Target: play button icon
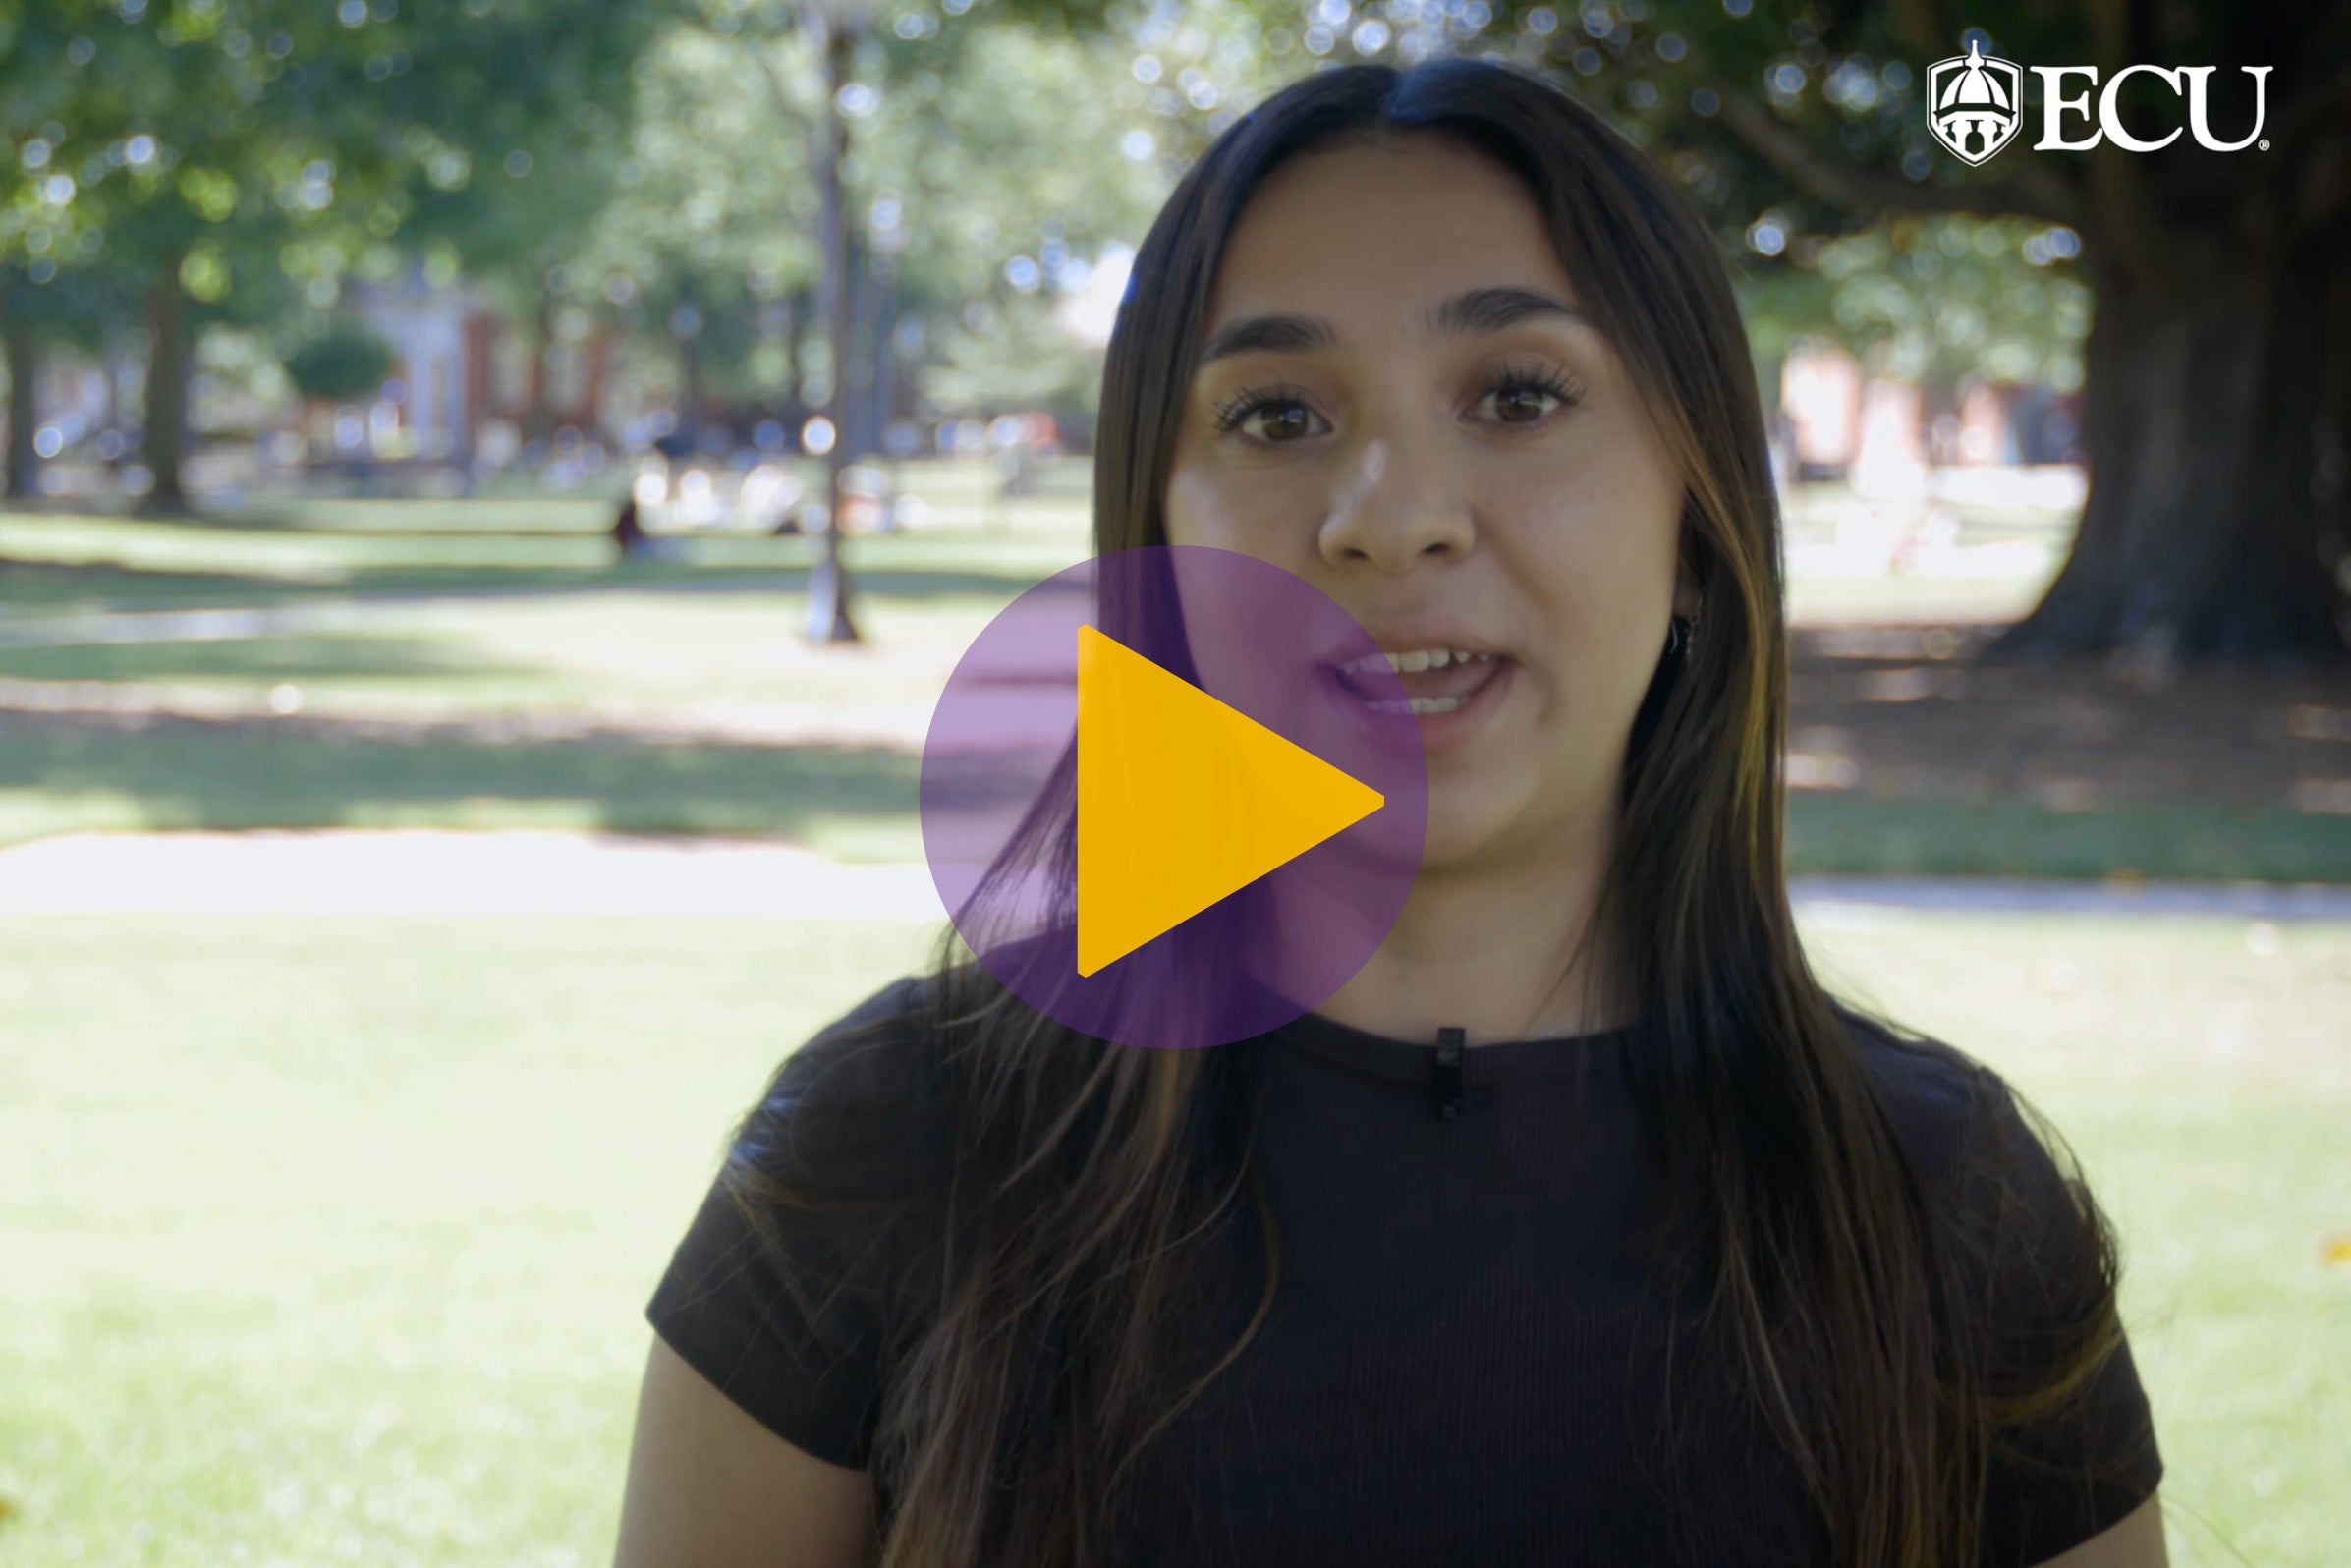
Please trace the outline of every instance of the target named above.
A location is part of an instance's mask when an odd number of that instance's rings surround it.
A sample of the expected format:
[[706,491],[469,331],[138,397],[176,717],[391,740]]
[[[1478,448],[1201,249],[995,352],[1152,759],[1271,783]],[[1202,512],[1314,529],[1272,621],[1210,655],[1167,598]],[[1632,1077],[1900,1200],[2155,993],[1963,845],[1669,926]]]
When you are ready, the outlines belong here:
[[1016,996],[1058,1022],[1112,1042],[1165,1048],[1201,1047],[1255,1036],[1315,1007],[1352,977],[1384,939],[1416,875],[1426,825],[1426,767],[1418,729],[1394,673],[1353,616],[1309,583],[1251,556],[1195,545],[1118,551],[1059,573],[1025,592],[977,638],[948,680],[925,741],[921,787],[923,830],[932,876],[962,941]]
[[1078,628],[1077,974],[1088,977],[1360,820],[1385,804],[1379,793],[1276,732],[1170,673],[1091,625]]

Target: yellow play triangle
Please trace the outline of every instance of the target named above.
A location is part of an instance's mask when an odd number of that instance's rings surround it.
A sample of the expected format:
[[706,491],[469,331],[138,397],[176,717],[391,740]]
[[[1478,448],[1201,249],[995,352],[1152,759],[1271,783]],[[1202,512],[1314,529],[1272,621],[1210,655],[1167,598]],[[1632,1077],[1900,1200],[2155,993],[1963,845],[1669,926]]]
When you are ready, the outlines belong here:
[[1078,905],[1077,966],[1080,976],[1092,975],[1382,808],[1383,795],[1089,625],[1078,628]]

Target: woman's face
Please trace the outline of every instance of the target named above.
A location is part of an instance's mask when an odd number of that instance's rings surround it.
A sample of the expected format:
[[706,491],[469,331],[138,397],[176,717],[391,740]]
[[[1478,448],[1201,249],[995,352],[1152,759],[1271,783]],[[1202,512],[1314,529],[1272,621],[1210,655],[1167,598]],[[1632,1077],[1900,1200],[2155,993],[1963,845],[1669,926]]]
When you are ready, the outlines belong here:
[[[1170,543],[1234,549],[1285,568],[1344,605],[1389,655],[1413,700],[1429,765],[1428,866],[1508,862],[1612,817],[1626,740],[1676,607],[1680,485],[1612,348],[1575,313],[1577,299],[1532,200],[1506,171],[1439,140],[1418,138],[1313,154],[1285,165],[1259,189],[1231,237],[1211,296],[1202,363],[1187,396],[1164,507]],[[1426,670],[1417,655],[1442,649],[1457,655]]]

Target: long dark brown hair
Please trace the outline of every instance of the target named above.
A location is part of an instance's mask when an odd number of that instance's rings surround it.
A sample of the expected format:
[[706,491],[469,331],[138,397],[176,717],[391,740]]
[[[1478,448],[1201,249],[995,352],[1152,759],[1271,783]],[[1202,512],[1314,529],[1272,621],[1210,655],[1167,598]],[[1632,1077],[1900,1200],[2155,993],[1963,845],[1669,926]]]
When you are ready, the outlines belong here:
[[[1162,498],[1219,256],[1252,192],[1285,160],[1355,138],[1441,136],[1515,174],[1539,211],[1582,304],[1618,354],[1685,480],[1681,551],[1704,595],[1703,631],[1685,659],[1663,660],[1627,749],[1621,819],[1601,905],[1622,968],[1600,981],[1635,1030],[1636,1088],[1703,1270],[1700,1328],[1796,1461],[1844,1565],[1953,1568],[1974,1561],[1988,1459],[2003,1430],[2077,1390],[2118,1344],[2112,1233],[2076,1176],[2065,1216],[2088,1267],[2030,1374],[2000,1381],[1965,1320],[1970,1236],[1938,1215],[1857,1048],[1853,1029],[1867,1017],[1898,1050],[1914,1043],[1825,990],[1806,963],[1783,880],[1780,756],[1789,701],[1779,523],[1753,365],[1724,263],[1707,228],[1641,150],[1549,81],[1506,65],[1450,59],[1413,67],[1329,67],[1288,86],[1228,130],[1182,180],[1141,247],[1107,355],[1093,475],[1098,552],[1166,542]],[[950,931],[924,995],[952,1105],[950,1217],[895,1329],[872,1467],[887,1568],[1098,1564],[1111,1558],[1120,1483],[1143,1448],[1247,1344],[1247,1334],[1202,1375],[1177,1375],[1179,1333],[1203,1235],[1242,1203],[1258,1202],[1269,1250],[1254,1333],[1279,1286],[1279,1242],[1252,1180],[1244,1120],[1250,1056],[1239,1046],[1164,1051],[1113,1047],[1045,1019],[991,979]],[[726,1174],[746,1213],[811,1199],[741,1159]]]

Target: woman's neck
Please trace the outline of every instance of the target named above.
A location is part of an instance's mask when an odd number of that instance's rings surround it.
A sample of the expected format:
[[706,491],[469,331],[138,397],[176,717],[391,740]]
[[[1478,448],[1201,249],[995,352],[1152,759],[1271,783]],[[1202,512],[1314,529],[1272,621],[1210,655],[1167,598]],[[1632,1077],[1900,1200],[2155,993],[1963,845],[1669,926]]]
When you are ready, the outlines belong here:
[[1505,857],[1472,869],[1423,870],[1387,939],[1360,972],[1315,1011],[1334,1022],[1396,1038],[1432,1040],[1441,1027],[1463,1027],[1471,1045],[1515,1039],[1576,1036],[1616,1026],[1624,1020],[1605,1014],[1605,978],[1614,959],[1605,933],[1592,928],[1603,882],[1606,844],[1586,841],[1558,853]]

